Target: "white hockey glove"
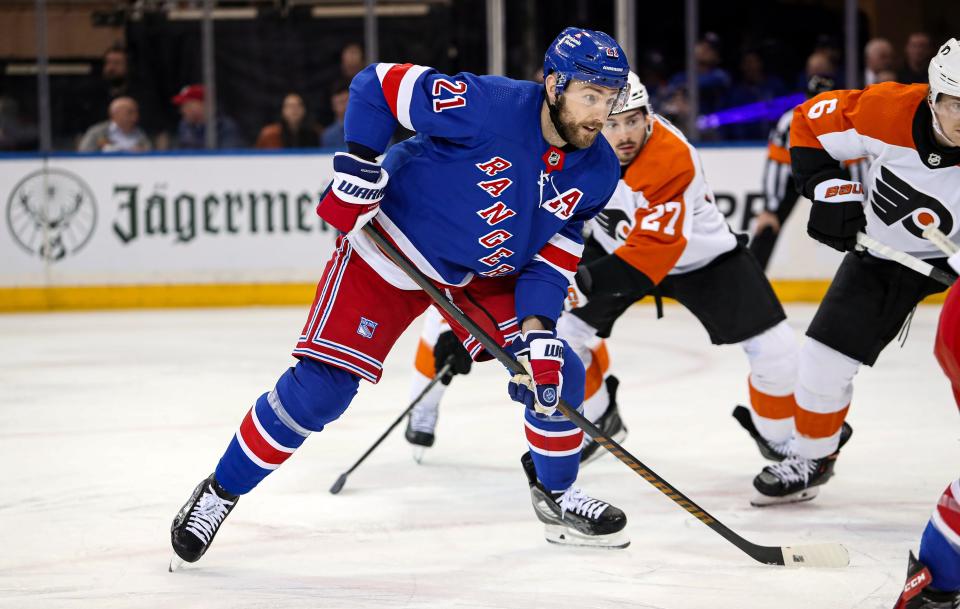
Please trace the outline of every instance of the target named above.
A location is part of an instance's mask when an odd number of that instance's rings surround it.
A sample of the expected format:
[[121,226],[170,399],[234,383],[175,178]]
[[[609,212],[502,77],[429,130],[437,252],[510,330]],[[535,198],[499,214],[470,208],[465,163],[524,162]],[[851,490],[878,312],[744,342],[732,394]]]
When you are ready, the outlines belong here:
[[332,182],[323,194],[316,213],[326,222],[343,233],[350,233],[360,229],[379,211],[379,206],[384,194],[384,190],[389,178],[388,173],[377,163],[369,162],[349,153],[337,152],[333,159],[334,176]]

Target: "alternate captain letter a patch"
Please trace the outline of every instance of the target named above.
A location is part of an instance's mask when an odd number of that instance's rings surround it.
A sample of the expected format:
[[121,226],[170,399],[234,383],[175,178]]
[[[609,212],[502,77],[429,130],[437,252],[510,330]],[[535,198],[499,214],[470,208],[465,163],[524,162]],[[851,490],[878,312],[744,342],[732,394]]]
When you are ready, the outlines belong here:
[[377,322],[361,317],[359,325],[357,329],[357,334],[369,339],[369,338],[373,338],[375,330],[378,324]]

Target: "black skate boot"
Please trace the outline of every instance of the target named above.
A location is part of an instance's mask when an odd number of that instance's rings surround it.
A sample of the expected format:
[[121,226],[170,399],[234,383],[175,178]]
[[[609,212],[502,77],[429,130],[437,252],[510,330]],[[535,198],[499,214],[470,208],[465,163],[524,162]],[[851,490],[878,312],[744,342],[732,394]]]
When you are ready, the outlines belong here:
[[589,497],[579,489],[572,487],[564,492],[555,493],[547,490],[538,481],[532,457],[528,452],[522,456],[521,461],[529,483],[532,503],[538,519],[545,524],[545,537],[548,542],[565,545],[611,548],[626,548],[630,542],[623,531],[627,521],[625,514],[617,508],[600,500]]
[[808,459],[795,455],[788,456],[783,461],[767,466],[754,479],[753,484],[758,493],[751,501],[752,506],[759,507],[787,503],[809,501],[816,497],[819,491],[819,486],[827,482],[833,475],[834,467],[839,451],[819,459]]
[[[609,405],[606,411],[595,423],[604,434],[604,436],[617,442],[622,443],[626,439],[628,432],[620,417],[616,398],[619,382],[617,377],[611,375],[604,379],[609,397]],[[597,459],[605,453],[599,443],[590,439],[581,451],[580,463],[585,464]]]
[[902,592],[896,604],[893,609],[960,609],[960,592],[945,592],[934,590],[929,587],[932,580],[929,570],[910,552],[908,560],[908,566],[907,579]]
[[[777,443],[770,442],[759,433],[752,420],[749,408],[743,405],[736,405],[732,415],[751,436],[757,444],[762,457],[771,461],[781,461],[789,455],[789,442]],[[845,421],[842,426],[839,441],[839,448],[843,447],[851,437],[853,432],[852,427]]]
[[221,488],[212,474],[196,487],[188,500],[180,510],[171,524],[171,542],[176,555],[171,562],[169,570],[173,572],[184,562],[193,563],[200,559],[209,547],[220,526],[239,500],[239,496],[231,494]]
[[414,458],[417,463],[421,463],[426,448],[432,447],[435,441],[435,431],[438,415],[438,405],[418,404],[411,412],[408,418],[405,433],[406,440],[412,445]]

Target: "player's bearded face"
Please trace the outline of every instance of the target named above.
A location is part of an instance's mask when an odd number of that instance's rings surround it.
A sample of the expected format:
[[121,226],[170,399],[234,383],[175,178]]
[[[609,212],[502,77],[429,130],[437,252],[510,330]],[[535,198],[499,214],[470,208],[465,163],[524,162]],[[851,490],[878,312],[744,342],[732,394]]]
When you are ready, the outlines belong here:
[[549,108],[551,119],[561,138],[568,143],[578,148],[590,147],[602,129],[605,120],[609,114],[616,99],[617,91],[574,81],[566,87],[564,92]]
[[621,165],[628,165],[639,153],[646,141],[649,118],[640,108],[623,113],[610,116],[603,127],[603,135],[616,153]]

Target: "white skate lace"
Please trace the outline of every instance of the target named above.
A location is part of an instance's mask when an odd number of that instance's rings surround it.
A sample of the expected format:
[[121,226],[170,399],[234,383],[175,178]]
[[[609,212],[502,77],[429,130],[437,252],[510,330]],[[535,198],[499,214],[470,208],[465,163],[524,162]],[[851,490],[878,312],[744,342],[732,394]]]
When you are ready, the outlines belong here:
[[792,439],[789,439],[782,442],[768,442],[771,450],[780,455],[789,455],[791,451]]
[[579,515],[584,516],[592,520],[596,520],[608,506],[608,504],[587,495],[579,488],[570,488],[554,500],[561,508],[561,518],[569,511]]
[[421,403],[412,409],[410,426],[414,431],[433,434],[435,429],[438,417],[438,405],[425,404]]
[[801,482],[805,484],[808,482],[810,476],[816,469],[816,461],[793,455],[787,457],[781,462],[768,466],[769,471],[780,480],[788,483]]
[[228,506],[232,506],[233,502],[221,498],[213,491],[212,486],[208,486],[208,490],[202,495],[190,513],[185,529],[191,532],[205,544],[209,543],[213,535],[228,513]]

